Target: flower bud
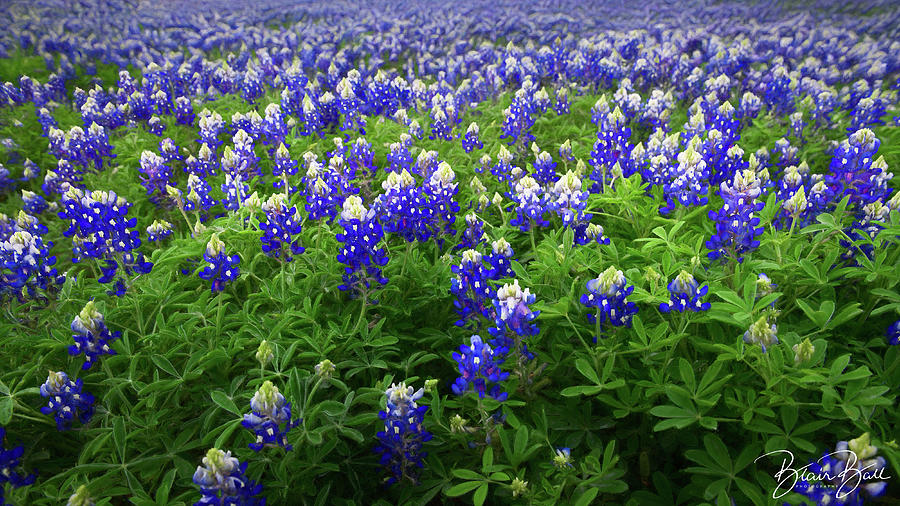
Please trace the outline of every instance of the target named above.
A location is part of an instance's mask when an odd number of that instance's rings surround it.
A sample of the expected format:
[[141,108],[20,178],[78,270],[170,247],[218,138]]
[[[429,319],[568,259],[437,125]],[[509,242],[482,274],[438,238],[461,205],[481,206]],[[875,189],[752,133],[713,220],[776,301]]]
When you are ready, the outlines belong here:
[[262,340],[255,355],[256,359],[260,364],[263,369],[274,359],[274,352],[272,347],[270,343],[266,340]]

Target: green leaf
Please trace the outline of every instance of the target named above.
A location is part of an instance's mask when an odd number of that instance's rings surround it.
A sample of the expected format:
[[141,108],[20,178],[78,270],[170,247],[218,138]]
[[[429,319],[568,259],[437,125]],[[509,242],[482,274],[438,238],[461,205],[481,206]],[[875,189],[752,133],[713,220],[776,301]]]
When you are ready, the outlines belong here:
[[478,487],[484,484],[482,481],[468,481],[455,485],[447,490],[445,494],[450,497],[456,497],[464,495]]
[[684,358],[679,358],[679,368],[682,379],[690,390],[695,390],[696,380],[693,369],[690,363]]
[[12,418],[14,403],[13,399],[8,396],[0,398],[0,425],[7,425]]
[[220,407],[225,410],[233,414],[237,415],[241,414],[233,400],[229,397],[223,392],[218,390],[215,390],[210,393],[213,402]]
[[113,435],[114,443],[122,463],[125,463],[126,441],[126,437],[125,422],[123,417],[119,416],[114,418],[113,423]]
[[151,358],[155,365],[167,373],[173,376],[180,378],[180,376],[170,361],[165,356],[159,355],[153,355]]
[[574,506],[586,506],[591,505],[599,492],[599,488],[589,488],[582,494],[578,498],[574,503]]
[[474,506],[482,506],[486,500],[488,489],[488,483],[483,483],[475,492],[473,496],[473,500]]
[[514,452],[518,457],[524,454],[527,448],[528,440],[528,431],[525,425],[521,425],[516,432],[514,444]]
[[157,504],[168,504],[169,492],[174,482],[176,474],[176,470],[174,467],[166,474],[157,489],[155,496],[155,500]]
[[596,384],[601,384],[600,380],[596,372],[589,362],[582,358],[578,358],[575,362],[576,369],[584,376],[588,379]]
[[493,447],[486,447],[482,456],[482,472],[487,472],[489,468],[493,465]]
[[455,476],[460,479],[465,480],[476,480],[480,481],[484,480],[484,476],[481,475],[470,469],[454,469],[452,472],[454,477]]

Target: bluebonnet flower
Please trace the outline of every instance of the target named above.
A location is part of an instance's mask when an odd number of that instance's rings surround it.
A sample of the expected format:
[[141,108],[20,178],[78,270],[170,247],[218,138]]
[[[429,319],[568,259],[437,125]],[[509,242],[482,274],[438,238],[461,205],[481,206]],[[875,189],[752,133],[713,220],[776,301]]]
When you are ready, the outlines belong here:
[[744,333],[743,338],[744,342],[750,344],[756,344],[760,345],[762,352],[766,353],[768,348],[775,344],[779,343],[777,336],[777,327],[775,323],[770,320],[772,316],[767,314],[760,317],[757,321],[752,324],[748,330]]
[[387,486],[406,480],[416,484],[418,472],[423,466],[423,460],[428,454],[422,450],[422,445],[432,439],[432,434],[425,430],[423,425],[428,406],[420,406],[416,403],[424,394],[423,388],[416,391],[402,382],[398,384],[394,384],[384,392],[387,398],[385,411],[379,412],[379,416],[384,422],[384,430],[377,433],[379,442],[372,451],[381,455],[380,462],[391,475],[386,481]]
[[763,227],[759,227],[760,219],[754,215],[764,207],[764,203],[756,201],[761,191],[759,179],[752,170],[746,170],[734,175],[734,179],[730,187],[725,181],[720,184],[720,194],[724,201],[723,207],[718,211],[710,211],[707,216],[715,222],[716,233],[705,243],[710,251],[707,256],[712,260],[729,257],[742,261],[743,255],[759,246],[758,236],[763,233]]
[[480,398],[484,398],[486,394],[501,402],[507,399],[508,393],[501,391],[501,382],[509,378],[510,373],[501,370],[499,357],[495,358],[495,353],[491,346],[483,342],[480,336],[474,334],[470,339],[470,345],[461,345],[458,352],[454,352],[452,356],[457,365],[460,375],[450,388],[455,395],[461,396],[472,388]]
[[233,212],[241,208],[249,193],[249,186],[243,182],[245,181],[241,174],[234,174],[228,173],[225,178],[225,182],[221,186],[221,191],[226,195],[222,202],[226,209]]
[[252,104],[263,95],[262,82],[259,76],[255,70],[249,69],[243,76],[241,86],[241,97],[248,102]]
[[501,237],[491,243],[491,253],[488,257],[488,263],[491,265],[490,278],[495,280],[507,277],[511,277],[514,273],[511,266],[511,260],[514,253],[512,247],[505,239]]
[[407,132],[411,136],[416,139],[421,140],[424,136],[424,131],[423,129],[417,120],[413,120],[409,123]]
[[699,137],[694,137],[685,151],[678,154],[678,165],[673,171],[668,182],[663,185],[666,205],[659,209],[660,214],[667,215],[679,205],[687,207],[696,205],[701,206],[706,204],[708,200],[706,194],[708,190],[707,182],[708,176],[708,169],[702,156],[694,147],[700,143]]
[[350,195],[344,200],[339,222],[345,231],[336,235],[337,240],[343,243],[336,259],[344,265],[343,283],[338,288],[343,291],[350,291],[353,297],[363,293],[370,288],[370,280],[374,280],[383,286],[389,280],[381,275],[381,267],[387,264],[388,260],[383,248],[379,248],[378,244],[383,237],[383,229],[373,210],[367,210],[358,196]]
[[431,209],[428,205],[422,190],[408,171],[404,170],[402,173],[390,172],[387,179],[381,184],[386,193],[378,196],[373,207],[386,232],[398,234],[408,242],[418,240],[422,242],[426,241],[431,235]]
[[559,469],[571,468],[574,467],[572,462],[571,453],[571,449],[567,447],[556,448],[552,461],[553,465]]
[[[556,163],[548,152],[542,151],[536,155],[534,165],[533,178],[543,186],[548,186],[557,178],[556,167]],[[538,150],[535,146],[534,150]]]
[[238,506],[264,506],[267,499],[257,497],[262,491],[262,486],[246,477],[247,462],[241,464],[237,458],[231,456],[231,452],[224,452],[215,448],[211,448],[202,460],[203,466],[198,466],[193,476],[193,482],[200,487],[202,496],[193,506],[233,505]]
[[[251,399],[251,412],[243,417],[242,426],[253,431],[256,436],[256,442],[248,444],[250,448],[257,452],[266,447],[283,447],[287,452],[293,448],[287,441],[287,432],[299,425],[301,419],[291,420],[291,403],[286,403],[284,397],[271,381],[265,381]],[[284,430],[280,427],[285,424]]]
[[146,230],[149,242],[154,242],[161,241],[171,236],[173,229],[172,224],[164,220],[155,220]]
[[511,175],[512,169],[511,161],[513,160],[513,155],[507,150],[505,146],[502,146],[497,156],[497,163],[492,166],[490,170],[500,183],[512,183],[512,179]]
[[432,133],[428,139],[435,139],[452,140],[453,136],[452,131],[457,122],[457,116],[453,97],[450,95],[450,100],[446,100],[443,96],[437,94],[432,99],[430,114],[432,120],[431,127]]
[[41,408],[41,412],[46,415],[53,414],[59,431],[70,430],[74,419],[77,417],[82,424],[88,424],[94,413],[94,398],[92,394],[82,391],[83,383],[81,379],[72,382],[65,373],[50,371],[47,380],[39,389],[42,396],[49,399],[47,406]]
[[242,175],[245,180],[249,180],[252,176],[262,176],[261,169],[258,164],[259,160],[254,151],[254,143],[253,139],[247,131],[240,129],[233,135],[234,149],[227,147],[225,148],[221,162],[222,169],[228,173],[237,174]]
[[521,231],[526,232],[530,230],[534,226],[544,227],[549,226],[549,222],[545,217],[547,210],[548,199],[543,190],[536,180],[530,176],[525,176],[515,184],[515,192],[512,197],[518,205],[516,209],[517,217],[510,220],[510,225],[518,227]]
[[798,156],[799,152],[799,148],[791,144],[789,140],[785,138],[780,138],[775,143],[774,152],[779,155],[776,165],[783,168],[798,165],[800,161]]
[[563,88],[557,89],[555,98],[554,109],[557,115],[569,114],[570,110],[570,107],[567,88]]
[[153,115],[148,121],[148,131],[152,134],[158,137],[162,137],[164,134],[166,129],[166,125],[161,121],[159,117]]
[[196,158],[190,155],[185,162],[184,171],[201,177],[205,177],[214,175],[218,172],[216,170],[219,165],[219,161],[206,143],[201,145]]
[[756,95],[749,91],[746,91],[743,95],[736,111],[735,117],[741,122],[742,127],[751,124],[753,119],[757,118],[762,106],[762,101]]
[[891,346],[897,346],[900,342],[900,320],[897,320],[889,326],[884,334],[887,338],[888,342]]
[[293,189],[290,188],[289,177],[297,174],[298,168],[297,162],[291,158],[289,153],[285,145],[281,142],[275,151],[273,163],[273,175],[276,179],[274,182],[274,188],[283,188],[287,181],[288,187],[282,190],[285,192],[289,192],[293,193]]
[[49,206],[44,197],[27,190],[22,190],[22,199],[24,203],[23,210],[29,214],[36,215],[43,213]]
[[223,144],[218,135],[224,130],[225,126],[224,120],[218,113],[203,109],[199,115],[199,142],[207,146],[212,153],[212,158],[216,158],[217,149]]
[[[187,185],[188,193],[184,201],[184,207],[186,211],[207,211],[218,203],[216,199],[210,198],[211,189],[206,180],[192,173],[188,177]],[[226,175],[226,180],[229,178]]]
[[280,107],[277,103],[270,103],[265,110],[265,115],[262,122],[261,131],[263,143],[270,146],[269,152],[271,156],[277,147],[284,144],[289,132],[288,122],[286,122]]
[[489,283],[490,275],[490,269],[486,268],[481,254],[473,249],[467,249],[461,254],[460,264],[451,266],[451,270],[455,277],[451,279],[450,293],[456,297],[454,304],[460,319],[455,322],[456,326],[464,327],[473,323],[476,328],[481,326],[477,316],[491,318],[491,309],[490,302],[492,298],[492,289]]
[[180,148],[169,138],[165,138],[159,143],[160,153],[164,163],[171,165],[175,162],[184,162],[184,157],[180,152]]
[[575,157],[573,156],[572,149],[571,141],[567,138],[560,146],[558,151],[559,157],[567,163],[575,160]]
[[765,273],[759,273],[756,283],[757,290],[756,299],[760,299],[774,292],[774,290],[778,285],[773,282]]
[[337,102],[338,111],[342,114],[344,119],[340,126],[341,131],[354,130],[358,130],[361,134],[365,135],[365,118],[359,113],[359,104],[360,102],[353,89],[353,83],[345,76],[339,83],[335,89],[338,95]]
[[586,206],[589,193],[582,190],[582,181],[574,171],[567,171],[567,173],[559,178],[554,184],[551,192],[552,196],[548,207],[557,213],[561,218],[564,227],[575,227],[577,223],[583,221],[586,217],[584,210]]
[[593,241],[601,245],[609,245],[611,241],[609,237],[605,236],[603,227],[598,224],[589,222],[586,213],[585,218],[575,223],[574,230],[574,241],[575,245],[585,245]]
[[0,194],[6,193],[8,191],[15,188],[16,184],[15,179],[11,177],[9,170],[0,163]]
[[469,153],[475,149],[482,149],[484,146],[479,137],[479,128],[476,122],[472,122],[468,127],[462,141],[462,146],[465,152]]
[[97,123],[92,123],[88,128],[85,138],[86,146],[83,152],[82,158],[85,167],[92,165],[94,170],[99,171],[103,169],[107,159],[115,158],[117,156],[112,153],[113,146],[111,144],[105,128]]
[[888,465],[884,457],[877,456],[878,448],[870,444],[870,436],[866,432],[860,437],[849,441],[839,441],[833,452],[826,452],[817,460],[809,464],[794,485],[793,491],[807,497],[822,506],[835,504],[861,506],[870,500],[883,496],[888,484],[883,474]]
[[887,181],[891,178],[886,171],[886,165],[875,163],[875,155],[881,143],[872,131],[868,129],[861,129],[850,135],[849,139],[840,144],[834,152],[825,181],[834,191],[836,195],[849,196],[851,205],[860,208],[866,204],[878,200],[886,198],[888,193]]
[[628,126],[628,121],[620,109],[616,108],[613,112],[603,116],[591,154],[590,163],[594,168],[589,176],[594,183],[589,190],[593,193],[600,193],[611,181],[611,174],[614,167],[618,164],[621,171],[621,176],[627,178],[635,171],[630,161],[634,147],[630,142],[631,130]]
[[201,279],[212,281],[211,291],[214,294],[223,290],[225,284],[235,280],[239,274],[239,268],[237,267],[241,258],[237,255],[225,255],[225,243],[220,240],[217,234],[213,234],[208,243],[203,258],[208,264],[198,274]]
[[177,123],[185,125],[193,125],[195,117],[191,100],[186,97],[182,96],[175,99],[175,105],[174,112]]
[[266,254],[288,262],[292,260],[291,255],[301,254],[305,249],[300,244],[299,239],[302,219],[295,207],[288,207],[289,203],[285,194],[274,194],[261,206],[266,216],[266,221],[261,221],[259,225],[263,232],[262,241],[262,250]]
[[676,278],[667,286],[670,294],[670,299],[668,303],[661,303],[659,308],[661,312],[667,313],[673,310],[678,312],[691,311],[704,311],[710,308],[710,302],[701,302],[701,298],[705,296],[708,291],[708,286],[705,285],[701,287],[691,274],[683,269]]
[[539,315],[541,311],[532,311],[528,306],[535,302],[535,296],[531,294],[528,288],[522,290],[517,279],[511,284],[505,284],[497,290],[494,302],[496,308],[494,326],[488,330],[494,338],[490,343],[497,355],[503,356],[513,351],[527,361],[533,359],[534,355],[528,351],[527,344],[522,342],[523,338],[539,334],[539,329],[532,321]]
[[37,164],[28,158],[26,158],[23,164],[23,172],[22,181],[29,181],[39,176],[41,171]]
[[[63,234],[69,237],[73,237],[74,263],[90,258],[105,262],[106,266],[102,268],[103,275],[98,279],[103,284],[114,280],[117,274],[131,275],[149,273],[153,264],[145,260],[142,254],[134,251],[140,244],[139,233],[133,229],[137,222],[137,218],[128,218],[127,214],[132,204],[113,192],[97,191],[88,193],[76,188],[70,188],[63,197],[63,208],[58,214],[60,218],[69,220],[71,226]],[[123,295],[126,289],[122,279],[117,279],[113,293],[119,296]]]
[[150,200],[159,205],[167,194],[166,187],[173,184],[173,177],[171,168],[162,157],[151,151],[143,151],[141,155],[139,171],[141,175],[141,183],[147,191],[147,195],[150,196]]
[[502,125],[503,134],[499,137],[502,139],[509,138],[508,145],[512,146],[516,145],[523,146],[527,146],[529,142],[534,141],[534,136],[530,133],[535,120],[533,114],[535,107],[533,100],[529,97],[530,93],[523,87],[515,92],[511,105],[504,112],[504,121]]
[[456,216],[460,209],[459,204],[455,199],[458,189],[455,173],[447,162],[441,161],[431,175],[425,185],[424,192],[428,197],[428,203],[430,210],[431,225],[439,247],[443,247],[444,237],[455,235],[455,230],[451,229],[456,220]]
[[[327,216],[327,222],[331,223],[336,216],[338,207],[342,201],[342,197],[339,188],[329,182],[330,178],[320,172],[316,169],[311,168],[312,173],[308,172],[304,179],[307,183],[305,194],[306,203],[305,207],[308,214],[308,218],[315,221]],[[322,167],[316,162],[314,162],[317,167]]]
[[[40,297],[38,290],[53,292],[63,283],[65,277],[57,275],[57,270],[53,266],[56,261],[56,257],[48,254],[52,243],[44,243],[42,235],[46,232],[46,227],[28,227],[32,230],[23,229],[24,220],[19,220],[10,227],[5,218],[0,225],[9,229],[0,234],[0,298],[12,297],[24,302],[26,294],[30,299]],[[28,216],[22,211],[20,215]]]
[[[551,102],[549,94],[546,89],[546,87],[542,87],[542,88],[533,92],[532,98],[532,102],[534,109],[542,114],[546,112],[549,109]],[[528,81],[522,84],[527,86]]]
[[842,259],[849,261],[854,265],[858,264],[854,258],[859,251],[872,260],[875,246],[868,241],[856,246],[853,242],[865,239],[874,240],[887,221],[891,209],[890,205],[884,205],[879,199],[863,206],[857,213],[856,219],[844,232],[850,240],[842,239],[838,242],[846,250],[842,255]]
[[797,223],[802,223],[802,218],[808,207],[808,201],[806,198],[804,187],[801,185],[793,195],[782,203],[781,215],[778,217],[782,223],[789,223],[792,230],[796,227]]
[[413,158],[409,151],[408,147],[403,142],[397,142],[390,145],[390,151],[387,156],[387,160],[390,165],[386,170],[398,173],[412,169]]
[[306,94],[303,99],[302,104],[302,114],[303,122],[300,130],[300,134],[305,136],[318,135],[322,138],[324,128],[323,119],[318,107],[318,101],[313,99],[310,94]]
[[36,474],[33,473],[25,475],[15,469],[21,465],[21,459],[24,453],[24,447],[20,445],[7,450],[4,443],[6,434],[6,429],[0,426],[0,505],[6,505],[4,495],[7,482],[14,488],[18,488],[32,484],[36,479]]
[[483,227],[484,222],[473,213],[470,213],[465,216],[466,228],[462,231],[460,241],[454,248],[455,250],[475,248],[485,242]]
[[67,501],[66,506],[95,506],[95,503],[90,496],[90,492],[86,485],[80,485],[76,490],[76,492],[70,496]]
[[431,150],[422,150],[417,157],[414,165],[411,171],[422,176],[426,181],[430,180],[433,174],[437,169],[441,162],[438,158],[438,152]]
[[43,136],[48,136],[51,130],[58,128],[58,123],[53,115],[47,108],[42,107],[37,110],[38,123],[39,122],[42,128]]
[[594,313],[588,312],[587,319],[598,327],[598,335],[594,337],[595,342],[603,330],[602,325],[606,323],[613,326],[624,326],[630,328],[633,315],[638,312],[637,306],[632,302],[627,301],[627,296],[633,292],[634,286],[626,286],[626,279],[622,271],[611,266],[599,276],[587,282],[586,286],[588,293],[582,295],[580,299],[581,303],[589,308],[597,308]]
[[359,137],[351,146],[346,160],[350,168],[354,174],[361,173],[360,175],[368,173],[374,175],[377,170],[374,160],[374,153],[372,150],[372,146],[364,137]]
[[889,101],[877,96],[870,96],[860,100],[851,111],[851,125],[846,129],[849,135],[863,128],[868,128],[886,124],[881,118],[885,115]]
[[120,331],[111,332],[105,324],[103,315],[97,311],[93,301],[89,301],[71,324],[71,328],[74,333],[73,337],[75,344],[69,347],[69,354],[73,356],[81,354],[85,355],[85,361],[82,366],[82,370],[88,370],[104,355],[115,355],[116,353],[108,344],[122,336]]
[[791,78],[784,67],[779,65],[772,71],[765,84],[765,91],[763,100],[768,107],[776,116],[786,116],[795,110],[794,100],[797,95],[791,85]]

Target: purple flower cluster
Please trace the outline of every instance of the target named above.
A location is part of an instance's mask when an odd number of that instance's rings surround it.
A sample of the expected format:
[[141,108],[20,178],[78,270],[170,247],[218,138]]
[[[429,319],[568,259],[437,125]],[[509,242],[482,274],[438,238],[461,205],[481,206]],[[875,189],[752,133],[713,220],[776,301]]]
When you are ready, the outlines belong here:
[[300,419],[291,420],[291,406],[277,388],[269,381],[265,381],[251,399],[251,413],[243,415],[242,426],[254,432],[257,441],[249,444],[250,448],[257,452],[266,447],[281,447],[290,452],[293,446],[287,443],[287,433],[293,428],[300,424]]
[[193,482],[200,487],[201,499],[193,504],[196,506],[230,505],[253,506],[265,506],[266,500],[257,496],[262,492],[262,486],[246,477],[247,463],[240,463],[237,458],[231,456],[231,452],[224,452],[215,448],[211,448],[202,460],[203,466],[198,466],[193,476]]
[[402,382],[398,384],[394,384],[386,390],[386,409],[379,412],[379,418],[384,421],[384,430],[377,433],[378,442],[373,451],[380,455],[380,463],[390,475],[385,482],[387,486],[408,480],[414,484],[418,483],[418,469],[423,468],[423,460],[427,455],[422,445],[432,439],[432,434],[424,428],[424,416],[429,407],[417,403],[425,393],[423,389],[416,390]]
[[121,331],[110,332],[105,323],[103,315],[96,310],[93,301],[89,301],[71,324],[75,343],[69,347],[69,354],[73,356],[83,354],[86,359],[81,369],[88,370],[104,355],[116,355],[115,351],[109,347],[111,342],[121,337]]
[[480,336],[474,334],[470,339],[470,345],[461,345],[458,352],[454,352],[452,356],[457,365],[460,376],[456,379],[451,388],[455,395],[463,395],[471,389],[475,391],[480,398],[484,398],[486,394],[497,400],[502,402],[508,397],[508,393],[501,391],[501,382],[509,378],[509,373],[501,370],[500,366],[502,362],[490,345],[483,342]]
[[78,262],[91,259],[101,262],[102,276],[98,279],[102,283],[107,283],[115,280],[113,293],[118,296],[124,295],[126,287],[123,277],[149,273],[153,264],[145,260],[143,255],[135,250],[141,243],[138,231],[134,230],[137,219],[128,217],[128,212],[132,204],[113,192],[97,191],[88,193],[73,187],[68,190],[63,197],[62,205],[63,209],[58,213],[60,218],[68,220],[70,225],[64,234],[73,238],[73,261]]
[[83,383],[80,378],[72,382],[65,373],[50,371],[47,380],[40,388],[41,396],[48,399],[48,405],[40,409],[42,413],[48,415],[53,414],[59,431],[70,430],[75,417],[83,424],[88,424],[94,413],[94,398],[92,394],[83,391]]
[[263,253],[288,262],[292,260],[292,255],[297,255],[304,252],[305,248],[300,245],[299,236],[302,230],[301,224],[302,219],[295,207],[288,207],[287,197],[283,194],[274,194],[261,206],[267,219],[258,225],[263,232],[261,239]]
[[384,249],[377,246],[385,234],[374,210],[367,210],[358,196],[352,195],[345,199],[339,222],[345,232],[337,234],[336,239],[343,244],[337,256],[338,261],[345,265],[343,283],[338,287],[343,291],[349,291],[353,297],[363,294],[371,287],[370,280],[374,280],[383,286],[389,280],[381,275],[381,268],[389,262]]
[[595,341],[604,330],[602,325],[607,324],[614,327],[630,327],[633,315],[639,311],[634,302],[627,301],[627,297],[633,292],[635,286],[628,286],[623,272],[611,266],[598,277],[587,282],[586,286],[588,293],[581,295],[580,302],[587,307],[594,309],[593,313],[589,312],[587,316],[588,320],[597,326],[597,333],[594,337]]

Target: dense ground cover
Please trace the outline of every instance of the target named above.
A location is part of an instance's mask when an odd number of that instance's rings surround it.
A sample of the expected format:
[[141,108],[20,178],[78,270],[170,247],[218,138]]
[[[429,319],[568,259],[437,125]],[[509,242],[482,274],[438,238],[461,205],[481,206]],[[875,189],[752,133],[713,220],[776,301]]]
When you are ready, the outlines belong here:
[[86,1],[3,4],[0,52],[0,254],[0,503],[25,504],[322,504],[796,504],[856,504],[897,501],[896,389],[900,386],[900,195],[890,169],[900,164],[898,10],[894,5],[659,4],[652,9],[577,2],[447,2],[299,5],[271,0],[223,6],[213,3]]

